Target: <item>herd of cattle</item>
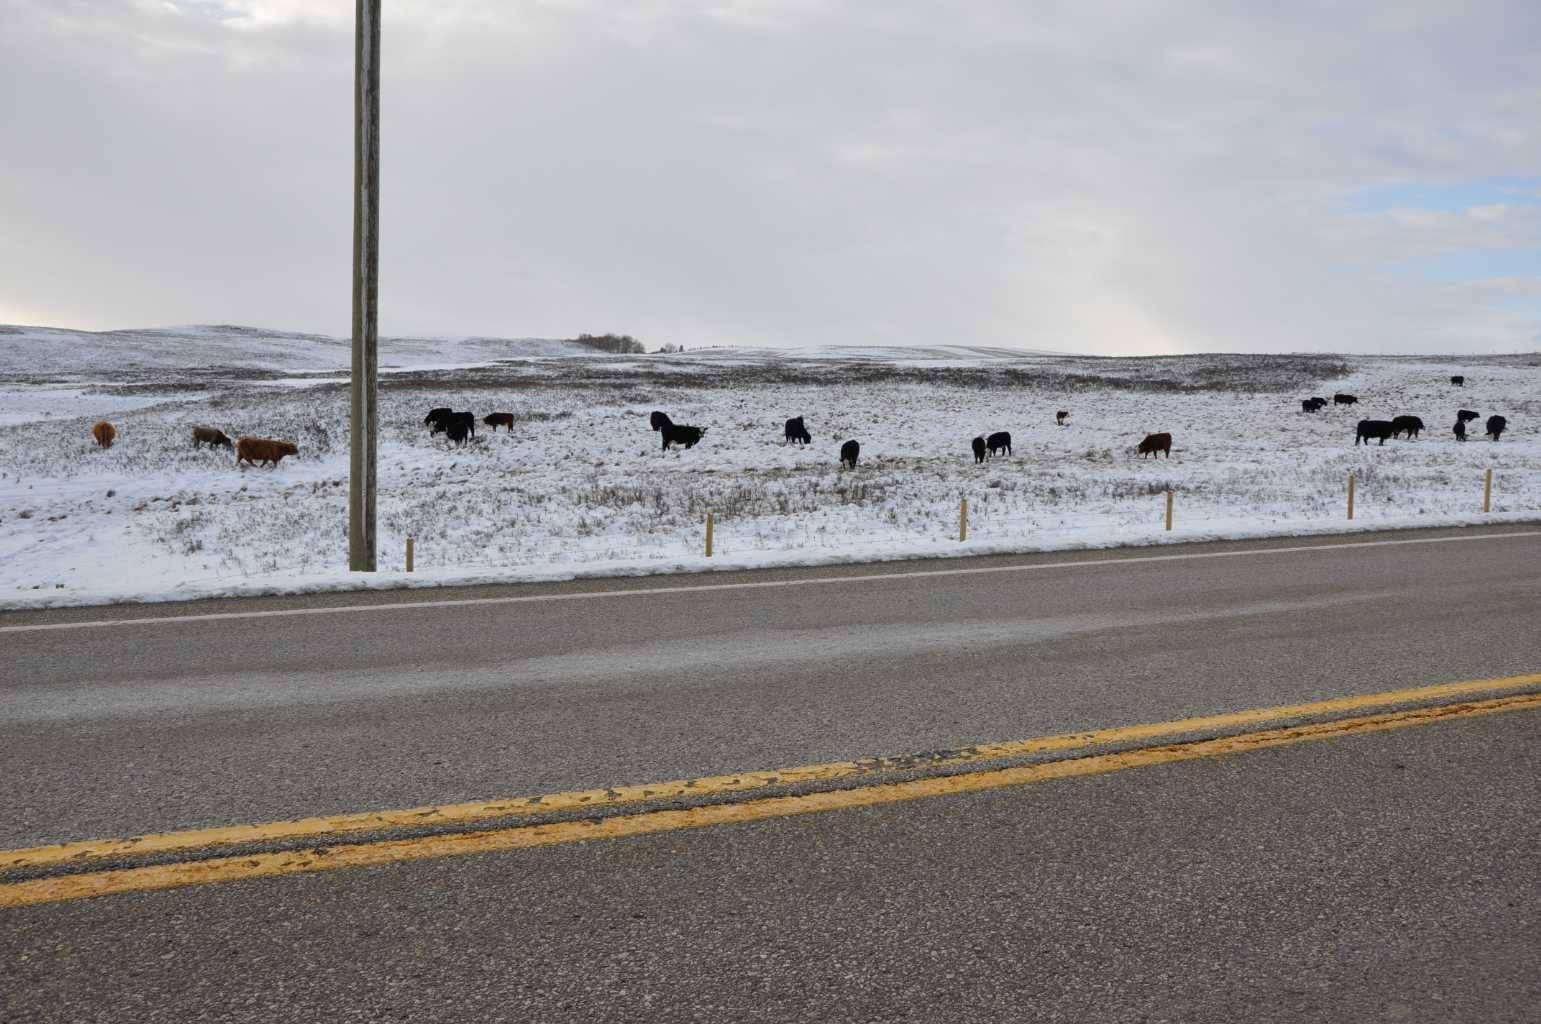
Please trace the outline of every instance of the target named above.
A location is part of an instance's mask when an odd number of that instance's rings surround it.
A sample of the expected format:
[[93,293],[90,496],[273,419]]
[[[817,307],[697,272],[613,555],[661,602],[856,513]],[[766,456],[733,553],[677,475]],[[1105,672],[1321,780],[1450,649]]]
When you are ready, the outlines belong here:
[[[298,454],[298,446],[288,441],[244,436],[234,441],[219,429],[197,425],[191,430],[194,447],[221,447],[235,451],[237,464],[276,466],[284,457]],[[1362,419],[1357,424],[1355,445],[1395,438],[1405,433],[1409,439],[1419,437],[1426,426],[1418,416],[1402,415],[1389,420]],[[444,433],[448,441],[460,446],[476,435],[476,415],[440,406],[429,411],[423,421],[433,435]],[[653,411],[650,417],[651,429],[660,434],[663,452],[675,447],[690,449],[702,440],[708,428],[675,423],[664,411]],[[976,464],[984,463],[988,458],[1012,455],[1012,437],[1006,430],[974,437],[970,443]],[[1135,449],[1142,458],[1164,454],[1170,459],[1173,438],[1169,431],[1147,434]],[[802,415],[784,421],[784,444],[809,445],[813,440]],[[90,431],[99,448],[110,448],[118,435],[112,423],[99,420]],[[482,417],[482,423],[495,431],[500,425],[511,432],[517,419],[511,412],[495,412]],[[860,442],[847,439],[840,448],[840,460],[843,467],[855,468],[860,454]],[[1476,411],[1460,409],[1452,432],[1459,441],[1466,441],[1466,424],[1480,417]],[[1496,442],[1507,428],[1507,418],[1495,414],[1486,420],[1486,434]],[[1326,398],[1312,397],[1301,401],[1302,412],[1315,413],[1329,404]],[[1353,394],[1337,393],[1331,400],[1332,405],[1352,406],[1360,400]],[[1071,413],[1067,409],[1056,412],[1056,425],[1065,426]],[[1464,386],[1464,376],[1450,376],[1451,385]]]
[[[1355,446],[1375,440],[1382,446],[1388,438],[1395,438],[1405,433],[1409,439],[1419,437],[1425,428],[1424,420],[1414,415],[1399,415],[1390,420],[1362,419],[1357,422]],[[1466,409],[1459,409],[1452,430],[1456,440],[1463,442],[1467,439],[1466,424],[1481,417],[1478,412]],[[1499,414],[1487,418],[1485,435],[1497,442],[1507,427],[1507,419]],[[1315,413],[1329,404],[1327,398],[1313,397],[1301,401],[1302,412]],[[1331,402],[1335,405],[1356,405],[1359,398],[1352,394],[1336,393]],[[1457,375],[1450,378],[1451,385],[1464,386],[1464,377]]]
[[[298,447],[294,443],[280,440],[244,436],[234,441],[218,429],[205,426],[194,426],[191,433],[194,447],[200,448],[207,444],[210,448],[221,447],[235,451],[237,465],[244,463],[255,465],[263,464],[275,466],[285,457],[298,454]],[[98,446],[104,449],[111,447],[117,437],[117,430],[111,422],[97,421],[90,431]]]

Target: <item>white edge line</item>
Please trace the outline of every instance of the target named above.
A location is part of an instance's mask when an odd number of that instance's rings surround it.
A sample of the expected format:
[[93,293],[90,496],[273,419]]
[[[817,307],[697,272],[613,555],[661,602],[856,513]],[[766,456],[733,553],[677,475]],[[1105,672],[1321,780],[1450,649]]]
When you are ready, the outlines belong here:
[[1541,529],[1469,536],[1393,539],[1303,545],[1234,551],[1198,552],[1015,565],[827,576],[799,579],[634,588],[570,593],[378,603],[169,616],[92,620],[76,622],[0,626],[0,634],[152,625],[329,614],[337,614],[651,596],[733,590],[743,590],[1009,573],[1071,568],[1094,568],[1149,563],[1297,553],[1324,552],[1377,547],[1509,539],[1541,536]]

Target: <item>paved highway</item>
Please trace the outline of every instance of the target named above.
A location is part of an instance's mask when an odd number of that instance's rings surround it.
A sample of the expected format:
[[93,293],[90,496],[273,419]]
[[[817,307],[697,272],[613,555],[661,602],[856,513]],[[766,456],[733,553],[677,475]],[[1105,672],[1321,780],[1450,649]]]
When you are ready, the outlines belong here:
[[[54,855],[0,855],[0,962],[10,966],[0,1020],[163,1019],[1533,1020],[1541,998],[1541,711],[1541,531],[1518,527],[658,579],[22,613],[0,616],[0,850],[79,842]],[[1382,698],[1365,695],[1500,677],[1508,682]],[[125,847],[82,841],[204,829]],[[1012,741],[1104,730],[1037,746]],[[497,801],[594,788],[597,795]],[[264,823],[324,817],[306,829]]]

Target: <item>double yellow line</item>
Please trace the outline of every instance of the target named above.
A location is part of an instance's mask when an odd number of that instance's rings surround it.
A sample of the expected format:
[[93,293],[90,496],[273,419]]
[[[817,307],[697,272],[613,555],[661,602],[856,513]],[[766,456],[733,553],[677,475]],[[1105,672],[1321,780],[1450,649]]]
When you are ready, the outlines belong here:
[[[203,884],[622,837],[882,804],[1097,774],[1514,710],[1541,709],[1541,692],[1518,692],[1541,686],[1541,672],[1496,679],[1466,681],[1154,723],[996,743],[912,757],[866,759],[604,789],[581,790],[520,798],[300,819],[61,844],[0,852],[0,872],[43,875],[0,885],[0,908]],[[490,829],[335,844],[359,834],[456,825],[682,799],[731,801]],[[982,768],[983,763],[1233,730],[1259,725],[1431,702],[1439,703],[1393,711],[994,769]],[[214,857],[218,848],[313,839],[330,839],[334,845]],[[180,861],[80,873],[62,873],[86,863],[180,854]],[[755,792],[856,781],[855,786],[790,795],[754,796]],[[901,781],[880,781],[900,773],[941,769],[949,774]]]

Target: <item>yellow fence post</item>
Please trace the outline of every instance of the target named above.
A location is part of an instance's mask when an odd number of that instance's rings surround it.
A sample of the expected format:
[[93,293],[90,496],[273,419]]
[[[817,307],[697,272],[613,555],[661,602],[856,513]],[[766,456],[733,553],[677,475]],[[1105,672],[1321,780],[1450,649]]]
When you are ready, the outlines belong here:
[[1483,504],[1482,510],[1484,514],[1490,512],[1493,472],[1492,468],[1487,468],[1485,474]]
[[1347,519],[1352,520],[1354,516],[1355,478],[1354,473],[1350,472],[1348,479],[1347,504]]
[[960,499],[959,526],[959,541],[964,543],[967,539],[968,519],[968,503],[966,498]]
[[709,558],[713,556],[714,522],[712,513],[708,512],[706,517],[705,528],[705,556]]
[[1167,489],[1165,493],[1165,531],[1171,531],[1173,524],[1173,513],[1174,493],[1171,489]]
[[405,569],[409,573],[414,571],[414,539],[410,536],[406,538]]

